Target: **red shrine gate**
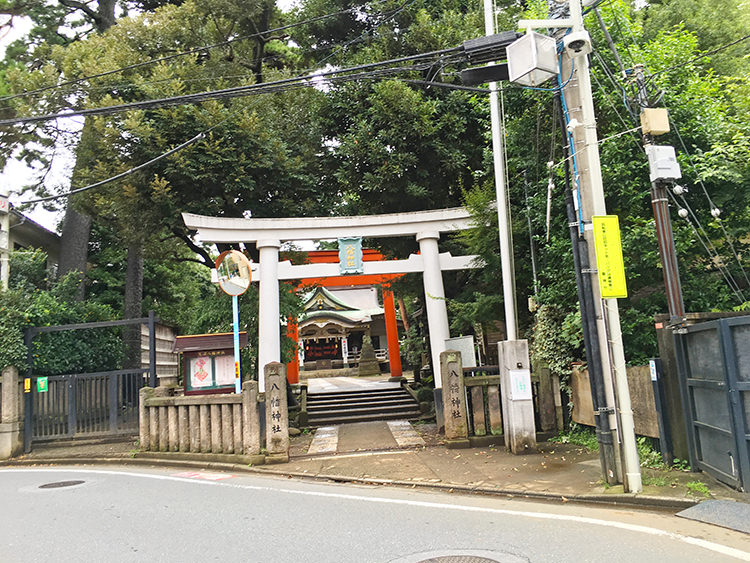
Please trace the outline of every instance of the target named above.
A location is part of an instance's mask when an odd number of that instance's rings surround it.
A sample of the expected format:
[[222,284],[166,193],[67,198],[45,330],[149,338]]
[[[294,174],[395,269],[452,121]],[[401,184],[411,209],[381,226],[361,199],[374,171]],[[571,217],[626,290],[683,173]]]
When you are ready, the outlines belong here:
[[[401,377],[403,373],[401,364],[399,344],[398,329],[393,292],[388,288],[391,282],[405,274],[354,274],[327,277],[305,278],[301,280],[298,289],[315,286],[327,288],[382,285],[383,291],[383,303],[389,366],[391,377]],[[339,250],[330,251],[312,251],[308,253],[309,263],[314,264],[339,263]],[[299,382],[299,356],[295,356],[294,360],[287,364],[287,376],[291,384]],[[385,257],[378,251],[373,249],[362,249],[362,262],[386,261]],[[291,338],[299,345],[299,333],[297,319],[289,319],[287,327],[287,336]],[[346,351],[338,348],[335,354],[344,354],[344,362]]]

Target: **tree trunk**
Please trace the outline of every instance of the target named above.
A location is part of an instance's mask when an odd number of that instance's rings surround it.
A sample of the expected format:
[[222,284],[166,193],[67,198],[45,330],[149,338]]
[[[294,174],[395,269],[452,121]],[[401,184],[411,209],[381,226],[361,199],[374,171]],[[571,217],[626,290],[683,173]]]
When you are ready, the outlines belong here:
[[84,282],[87,266],[88,247],[91,223],[91,218],[76,211],[69,200],[64,219],[61,240],[59,271],[59,277],[76,270],[81,275],[76,299],[81,302],[85,296],[85,287]]
[[[144,259],[143,254],[143,241],[132,241],[128,246],[124,304],[124,319],[131,319],[140,318],[142,314],[143,280]],[[124,358],[124,368],[139,368],[141,364],[141,329],[139,324],[134,326],[127,326],[123,332]]]
[[[61,242],[59,274],[63,275],[72,271],[79,271],[81,276],[76,299],[83,302],[85,296],[85,280],[90,232],[92,218],[73,209],[72,198],[69,198],[64,219]],[[99,33],[104,32],[115,23],[115,10],[116,0],[99,0],[98,9],[95,13],[91,8],[79,2],[60,0],[61,4],[81,11],[82,15],[90,19]]]

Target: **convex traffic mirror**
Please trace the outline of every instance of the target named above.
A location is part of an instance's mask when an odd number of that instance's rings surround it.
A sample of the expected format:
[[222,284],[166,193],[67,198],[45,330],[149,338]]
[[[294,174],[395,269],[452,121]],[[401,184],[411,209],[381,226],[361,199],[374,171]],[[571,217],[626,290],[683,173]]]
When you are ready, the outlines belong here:
[[236,296],[243,294],[249,287],[252,279],[251,266],[250,262],[244,254],[237,250],[230,250],[222,253],[216,260],[216,266],[218,277],[218,283],[222,290],[229,295]]

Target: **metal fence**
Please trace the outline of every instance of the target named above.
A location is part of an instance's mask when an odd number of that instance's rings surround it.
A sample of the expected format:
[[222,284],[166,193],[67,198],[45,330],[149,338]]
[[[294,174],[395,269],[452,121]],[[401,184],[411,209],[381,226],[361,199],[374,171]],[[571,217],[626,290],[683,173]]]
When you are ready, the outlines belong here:
[[[25,410],[24,441],[24,452],[30,452],[32,441],[47,441],[65,438],[129,434],[135,434],[138,430],[139,390],[148,384],[155,388],[157,381],[156,375],[155,316],[151,311],[148,318],[45,327],[32,327],[26,331],[25,338],[28,354],[28,367],[24,385]],[[94,373],[64,374],[42,376],[33,372],[34,349],[33,344],[35,336],[46,333],[98,329],[147,324],[149,331],[149,368],[121,369]]]
[[[132,434],[138,432],[138,392],[147,383],[146,376],[149,370],[138,369],[98,373],[48,376],[47,381],[47,392],[32,394],[31,440],[40,441],[79,436],[95,437],[105,434]],[[36,386],[38,377],[32,377],[32,387]]]

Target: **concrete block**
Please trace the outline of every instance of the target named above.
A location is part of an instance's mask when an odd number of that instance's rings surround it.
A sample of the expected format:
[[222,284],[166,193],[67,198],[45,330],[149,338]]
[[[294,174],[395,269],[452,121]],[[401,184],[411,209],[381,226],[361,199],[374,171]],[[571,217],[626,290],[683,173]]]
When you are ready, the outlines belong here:
[[18,390],[19,378],[17,368],[11,366],[2,370],[2,382],[0,399],[2,402],[2,407],[0,411],[2,415],[0,422],[5,423],[13,423],[21,421],[21,399]]
[[197,453],[201,451],[201,439],[200,416],[199,405],[191,405],[185,408],[188,408],[189,432],[189,449],[188,451]]
[[210,407],[211,443],[211,453],[222,453],[221,433],[222,429],[221,422],[221,412],[220,405],[212,404]]
[[512,453],[517,454],[532,453],[536,451],[536,435],[529,363],[528,344],[526,340],[515,340],[498,343],[498,352],[501,383],[501,390],[503,410],[503,424],[505,443]]
[[247,455],[256,455],[260,454],[261,445],[260,422],[258,407],[258,383],[255,381],[245,381],[242,387],[242,412],[243,452]]
[[24,445],[23,436],[24,424],[19,421],[15,422],[8,422],[0,423],[0,460],[9,459],[22,454]]
[[233,417],[230,404],[225,404],[221,406],[222,436],[222,449],[223,453],[234,453],[234,440],[233,421]]
[[150,419],[150,409],[146,407],[146,399],[153,395],[153,389],[149,387],[142,387],[139,392],[139,439],[140,449],[144,451],[149,450],[151,446]]
[[178,418],[177,407],[167,407],[168,423],[168,451],[175,452],[179,450],[179,437]]
[[190,435],[188,406],[179,406],[181,407],[176,407],[178,412],[178,424],[179,446],[179,452],[190,452]]

